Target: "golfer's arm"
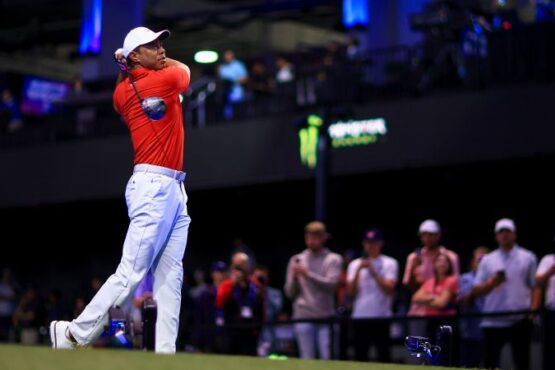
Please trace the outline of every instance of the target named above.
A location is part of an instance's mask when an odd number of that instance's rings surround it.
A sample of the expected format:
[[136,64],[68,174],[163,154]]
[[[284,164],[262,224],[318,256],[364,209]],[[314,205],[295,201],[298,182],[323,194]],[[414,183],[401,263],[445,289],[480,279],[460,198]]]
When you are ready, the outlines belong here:
[[184,69],[187,73],[189,77],[190,75],[190,70],[188,66],[183,63],[173,59],[169,58],[166,57],[165,62],[166,60],[166,66],[171,67],[171,66],[175,66]]

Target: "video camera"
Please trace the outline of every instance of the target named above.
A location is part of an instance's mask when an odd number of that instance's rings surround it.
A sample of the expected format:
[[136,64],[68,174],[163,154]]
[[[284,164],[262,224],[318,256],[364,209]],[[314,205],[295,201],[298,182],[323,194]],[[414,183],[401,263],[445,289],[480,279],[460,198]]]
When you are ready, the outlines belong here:
[[109,341],[109,345],[113,347],[119,348],[123,348],[132,349],[133,346],[131,336],[128,332],[127,319],[125,314],[120,307],[114,307],[109,310],[108,317],[109,315],[108,325],[103,329],[105,329],[101,336]]
[[[417,358],[422,359],[422,364],[427,365],[437,365],[450,366],[451,362],[452,326],[445,325],[439,327],[437,333],[437,345],[432,344],[428,338],[420,336],[407,336],[405,339],[405,347],[409,354]],[[442,352],[442,346],[443,348],[443,355]]]
[[441,347],[437,345],[432,345],[428,338],[419,336],[407,336],[405,340],[405,346],[410,355],[418,358],[422,358],[423,360],[422,364],[431,365],[439,365],[439,355],[441,351]]
[[133,340],[138,334],[142,339],[142,343],[141,347],[145,350],[151,351],[155,351],[155,328],[157,316],[157,302],[151,298],[144,301],[142,311],[142,325],[139,327],[135,327],[133,320],[129,320],[124,311],[119,307],[113,307],[109,310],[108,317],[108,321],[101,336],[109,347],[133,349]]

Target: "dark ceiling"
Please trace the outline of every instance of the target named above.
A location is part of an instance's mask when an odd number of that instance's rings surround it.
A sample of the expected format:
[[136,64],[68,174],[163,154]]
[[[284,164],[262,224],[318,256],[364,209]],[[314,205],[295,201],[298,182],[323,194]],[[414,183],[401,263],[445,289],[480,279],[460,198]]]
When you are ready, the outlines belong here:
[[45,0],[1,0],[0,5],[0,46],[3,51],[11,51],[15,49],[27,48],[36,45],[55,43],[78,43],[79,31],[80,25],[81,1]]
[[[252,20],[259,19],[270,21],[289,19],[328,28],[340,29],[340,9],[341,1],[333,0],[249,0],[206,0],[196,1],[196,7],[191,7],[188,1],[170,1],[152,0],[145,2],[145,23],[154,28],[171,28],[176,31],[188,32],[201,30],[210,25],[215,25],[226,28],[236,28]],[[7,52],[51,44],[73,44],[77,45],[81,23],[81,1],[53,0],[0,0],[0,48]]]
[[[271,50],[266,39],[258,34],[253,36],[252,32],[263,32],[260,27],[248,28],[252,31],[245,31],[244,27],[255,23],[267,25],[280,21],[288,20],[306,26],[314,26],[326,32],[341,30],[341,0],[142,0],[144,4],[144,24],[154,29],[170,28],[173,36],[167,45],[172,57],[189,62],[196,49],[209,47],[217,50],[231,48],[243,57],[256,56]],[[82,58],[78,55],[78,47],[81,24],[82,0],[0,0],[0,72],[32,74],[61,79],[69,78],[79,71]],[[250,37],[243,37],[245,32],[251,32]]]

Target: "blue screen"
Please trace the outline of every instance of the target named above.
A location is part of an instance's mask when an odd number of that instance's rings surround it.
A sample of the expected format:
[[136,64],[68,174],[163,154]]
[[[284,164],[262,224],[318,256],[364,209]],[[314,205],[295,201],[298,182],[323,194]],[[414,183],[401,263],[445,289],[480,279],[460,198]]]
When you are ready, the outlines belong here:
[[45,115],[52,112],[52,102],[62,100],[66,98],[71,90],[71,85],[68,83],[43,79],[35,77],[25,77],[23,85],[23,97],[21,105],[21,110],[24,114],[33,115]]
[[358,26],[361,27],[367,27],[369,23],[369,17],[368,0],[343,0],[343,22],[346,28],[350,28]]
[[83,7],[82,22],[79,46],[79,51],[81,55],[92,54],[96,55],[100,53],[101,49],[102,14],[102,0],[83,0]]

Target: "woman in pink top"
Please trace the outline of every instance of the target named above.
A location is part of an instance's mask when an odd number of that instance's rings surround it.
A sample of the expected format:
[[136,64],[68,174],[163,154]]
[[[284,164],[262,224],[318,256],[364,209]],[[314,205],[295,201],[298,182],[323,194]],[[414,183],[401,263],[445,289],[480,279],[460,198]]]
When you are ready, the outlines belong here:
[[434,277],[426,280],[416,293],[412,296],[412,302],[422,307],[425,315],[429,317],[427,321],[427,336],[434,344],[436,340],[436,333],[439,326],[446,325],[451,325],[453,332],[453,343],[452,348],[453,364],[458,364],[458,339],[457,320],[453,317],[448,317],[457,315],[456,304],[456,299],[459,290],[458,277],[454,272],[453,266],[449,257],[445,253],[441,253],[436,256],[433,262]]
[[433,316],[456,315],[456,298],[458,294],[458,275],[453,274],[453,267],[451,262],[446,254],[440,252],[435,259],[433,264],[434,270],[434,277],[426,280],[417,292],[412,296],[412,302],[424,307],[426,316]]

